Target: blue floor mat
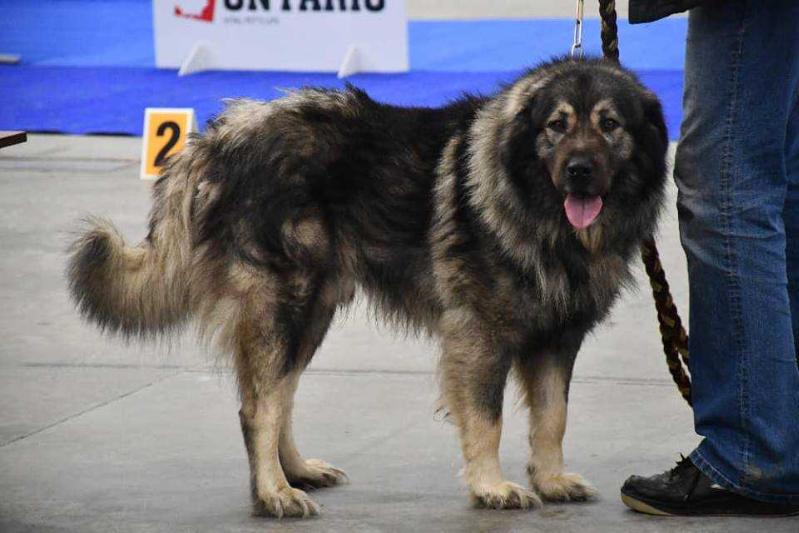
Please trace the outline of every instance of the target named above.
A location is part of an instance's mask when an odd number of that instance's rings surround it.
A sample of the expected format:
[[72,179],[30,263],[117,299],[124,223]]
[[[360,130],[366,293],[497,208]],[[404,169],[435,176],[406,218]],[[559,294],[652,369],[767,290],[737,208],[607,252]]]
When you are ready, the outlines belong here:
[[[59,132],[77,134],[99,133],[141,135],[144,107],[194,107],[200,124],[222,109],[221,99],[228,97],[245,97],[269,100],[281,96],[281,90],[306,86],[343,87],[344,83],[331,74],[265,73],[251,72],[207,72],[178,78],[174,70],[126,67],[23,67],[0,67],[0,101],[7,103],[0,106],[0,129],[21,129],[34,132]],[[401,105],[435,106],[443,104],[465,92],[490,94],[502,84],[513,80],[520,72],[413,72],[406,74],[362,74],[351,77],[347,81],[364,89],[376,100]],[[658,93],[664,103],[670,134],[675,138],[680,118],[680,101],[682,89],[682,71],[640,71],[641,80]]]

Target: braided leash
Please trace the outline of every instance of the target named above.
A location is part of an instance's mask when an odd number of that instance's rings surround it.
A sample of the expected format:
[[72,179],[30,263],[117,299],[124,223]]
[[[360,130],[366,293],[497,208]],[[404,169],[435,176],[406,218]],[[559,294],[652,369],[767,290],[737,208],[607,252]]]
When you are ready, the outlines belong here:
[[599,9],[601,20],[601,37],[603,54],[605,58],[619,64],[618,30],[615,4],[615,0],[599,0]]
[[[649,277],[656,308],[664,352],[669,370],[681,394],[688,404],[691,405],[691,382],[686,369],[689,359],[688,338],[670,292],[669,286],[659,256],[654,239],[650,237],[641,244],[641,257]],[[619,63],[618,29],[616,18],[615,0],[599,0],[599,9],[601,20],[601,37],[603,53],[606,59]]]
[[688,352],[688,338],[684,329],[675,304],[674,304],[654,240],[650,238],[641,243],[641,256],[647,273],[649,277],[656,308],[664,352],[669,370],[683,398],[691,405],[691,384],[690,379],[683,365],[687,366],[689,357]]

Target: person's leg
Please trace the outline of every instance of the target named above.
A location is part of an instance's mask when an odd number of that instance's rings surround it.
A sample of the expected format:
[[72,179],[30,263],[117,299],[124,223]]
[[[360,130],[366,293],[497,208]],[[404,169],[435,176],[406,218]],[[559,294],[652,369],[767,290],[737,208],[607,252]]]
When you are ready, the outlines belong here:
[[788,281],[795,347],[797,359],[799,365],[799,101],[794,103],[792,115],[789,120],[786,143],[786,173],[788,180],[788,189],[783,214],[786,233],[786,246]]
[[799,380],[789,298],[786,264],[786,239],[783,212],[787,194],[785,151],[788,119],[799,83],[799,41],[796,37],[799,6],[788,0],[759,3],[737,0],[691,11],[686,61],[685,113],[675,168],[681,236],[688,262],[690,293],[690,353],[696,431],[706,438],[690,456],[694,464],[716,483],[750,497],[773,502],[799,502]]
[[652,514],[799,514],[799,369],[795,339],[799,280],[799,184],[797,178],[796,101],[799,88],[799,5],[790,0],[773,0],[764,4],[749,0],[729,0],[693,10],[690,15],[686,59],[683,126],[675,164],[681,237],[688,263],[690,298],[690,348],[695,428],[705,438],[691,456],[663,475],[629,478],[622,488],[622,498],[631,508]]

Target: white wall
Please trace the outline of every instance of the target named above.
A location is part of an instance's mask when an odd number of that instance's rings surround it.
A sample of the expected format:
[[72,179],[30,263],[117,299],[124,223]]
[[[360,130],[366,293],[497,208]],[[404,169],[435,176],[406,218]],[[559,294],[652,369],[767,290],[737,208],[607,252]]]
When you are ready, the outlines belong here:
[[[555,17],[570,18],[574,16],[576,8],[576,0],[406,0],[409,18],[416,19],[488,18],[514,18]],[[598,0],[585,0],[585,16],[598,17]],[[627,0],[617,0],[617,12],[620,17],[627,17]]]

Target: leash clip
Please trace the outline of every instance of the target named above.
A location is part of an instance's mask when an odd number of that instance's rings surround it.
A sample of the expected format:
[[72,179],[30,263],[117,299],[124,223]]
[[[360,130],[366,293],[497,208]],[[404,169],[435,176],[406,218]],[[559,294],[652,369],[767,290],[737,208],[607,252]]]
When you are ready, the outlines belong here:
[[583,14],[584,0],[577,0],[576,7],[575,28],[574,26],[573,42],[570,51],[571,58],[583,58],[582,38]]

